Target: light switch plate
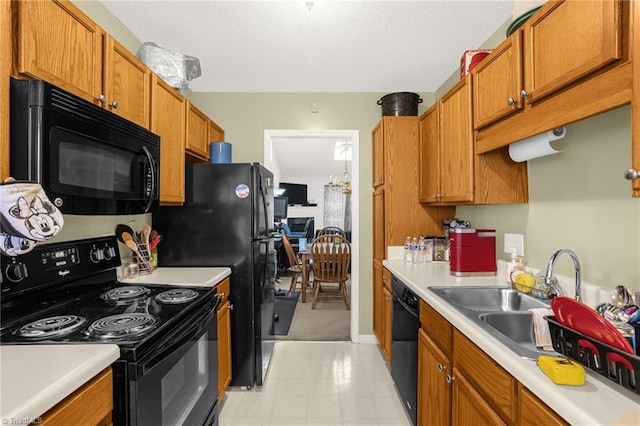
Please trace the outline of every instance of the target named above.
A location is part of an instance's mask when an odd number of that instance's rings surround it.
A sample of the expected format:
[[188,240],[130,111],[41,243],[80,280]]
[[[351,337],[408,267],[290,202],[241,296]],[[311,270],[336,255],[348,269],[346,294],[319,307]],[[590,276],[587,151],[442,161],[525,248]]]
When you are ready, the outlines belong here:
[[504,253],[509,254],[515,249],[518,256],[524,256],[524,234],[518,234],[504,233]]

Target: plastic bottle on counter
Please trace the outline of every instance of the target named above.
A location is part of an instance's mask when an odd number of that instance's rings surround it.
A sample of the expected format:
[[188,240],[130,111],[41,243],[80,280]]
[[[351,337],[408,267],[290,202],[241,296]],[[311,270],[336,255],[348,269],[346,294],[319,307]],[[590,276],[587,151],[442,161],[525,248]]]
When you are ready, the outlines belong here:
[[412,261],[411,256],[411,242],[412,240],[410,236],[407,236],[404,243],[404,258],[405,262],[410,262]]
[[508,285],[512,286],[512,275],[514,271],[525,271],[524,265],[522,262],[522,258],[518,256],[515,249],[512,249],[511,257],[507,265],[507,275],[506,280]]
[[417,237],[413,237],[411,241],[411,262],[416,263],[420,262],[419,261],[419,241]]

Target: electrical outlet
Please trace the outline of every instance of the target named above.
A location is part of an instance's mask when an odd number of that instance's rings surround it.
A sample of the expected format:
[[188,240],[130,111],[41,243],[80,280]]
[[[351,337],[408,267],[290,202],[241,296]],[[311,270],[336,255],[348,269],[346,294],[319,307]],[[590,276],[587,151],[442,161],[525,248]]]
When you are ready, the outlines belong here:
[[516,234],[504,233],[504,253],[509,254],[515,249],[517,256],[524,256],[524,234]]

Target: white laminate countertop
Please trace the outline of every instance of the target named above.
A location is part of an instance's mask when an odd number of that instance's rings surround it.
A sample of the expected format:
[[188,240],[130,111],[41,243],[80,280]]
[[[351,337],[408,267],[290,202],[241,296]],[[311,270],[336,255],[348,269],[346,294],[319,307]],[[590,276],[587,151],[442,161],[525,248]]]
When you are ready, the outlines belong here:
[[456,277],[449,275],[449,263],[435,263],[417,264],[407,263],[402,260],[388,259],[383,261],[383,265],[427,303],[442,315],[461,332],[469,338],[507,371],[563,418],[572,425],[640,425],[640,396],[615,384],[587,369],[587,379],[585,385],[579,387],[556,385],[538,368],[535,362],[521,358],[470,320],[465,317],[449,304],[427,288],[431,286],[486,286],[505,285],[500,268],[497,276],[487,277]]
[[141,275],[136,278],[128,279],[121,277],[119,272],[118,280],[123,283],[140,284],[164,284],[178,286],[205,287],[210,287],[214,286],[231,274],[231,269],[227,267],[159,267],[148,275]]
[[38,418],[119,358],[120,352],[118,346],[113,344],[71,344],[67,345],[0,345],[0,423],[5,424],[26,424],[32,422],[38,422]]

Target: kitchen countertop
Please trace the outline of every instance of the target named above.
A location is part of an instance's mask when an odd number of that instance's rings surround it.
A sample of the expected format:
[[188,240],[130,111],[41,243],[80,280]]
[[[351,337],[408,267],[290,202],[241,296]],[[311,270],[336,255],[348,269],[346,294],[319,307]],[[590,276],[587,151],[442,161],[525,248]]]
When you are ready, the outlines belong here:
[[119,358],[120,351],[116,344],[71,344],[67,345],[0,345],[0,387],[1,391],[0,412],[0,421],[4,424],[26,424],[32,422],[38,422],[38,418]]
[[[141,275],[136,278],[130,279],[123,278],[119,275],[118,280],[123,283],[138,284],[165,284],[177,286],[206,287],[211,287],[215,285],[231,274],[231,269],[227,267],[160,267],[148,275]],[[121,269],[118,273],[121,274]]]
[[503,279],[506,274],[499,268],[497,276],[487,277],[456,277],[449,275],[449,263],[435,263],[417,264],[407,263],[400,259],[388,259],[383,261],[383,265],[451,323],[540,399],[572,425],[640,425],[640,396],[628,390],[609,382],[604,378],[587,369],[587,379],[585,385],[580,387],[556,385],[538,368],[534,361],[521,358],[470,320],[465,317],[449,304],[426,288],[432,286],[507,286]]
[[[46,412],[119,358],[120,351],[116,344],[73,344],[57,345],[0,345],[0,388],[1,392],[0,409],[0,422],[11,424],[25,424],[35,421]],[[182,268],[158,268],[151,274],[131,279],[118,278],[121,283],[150,284],[165,284],[177,286],[212,287],[231,274],[231,269],[226,267],[199,268],[193,267]]]

